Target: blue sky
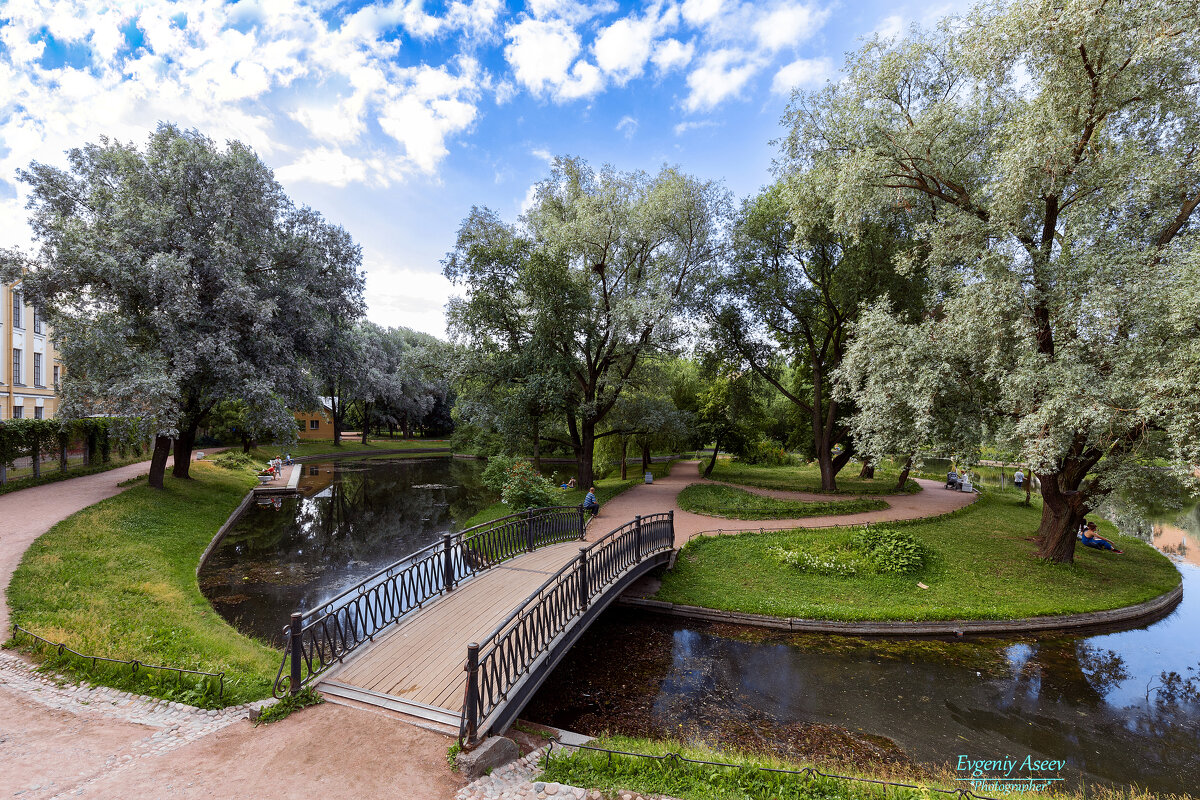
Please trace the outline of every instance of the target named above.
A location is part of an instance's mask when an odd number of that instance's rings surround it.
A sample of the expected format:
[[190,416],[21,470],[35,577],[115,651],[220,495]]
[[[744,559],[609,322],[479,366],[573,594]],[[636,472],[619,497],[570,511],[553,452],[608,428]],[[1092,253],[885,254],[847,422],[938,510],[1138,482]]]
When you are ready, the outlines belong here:
[[690,0],[648,3],[470,0],[443,2],[341,2],[293,0],[86,2],[82,0],[5,0],[0,10],[0,246],[29,246],[23,189],[13,173],[33,160],[62,164],[64,150],[104,136],[141,143],[159,119],[194,127],[217,140],[238,139],[256,148],[295,201],[309,204],[348,229],[363,246],[370,319],[444,335],[442,308],[451,289],[438,266],[472,204],[487,205],[514,221],[553,155],[570,154],[621,168],[655,170],[666,162],[725,185],[740,198],[768,182],[779,122],[793,88],[811,90],[838,78],[845,52],[876,32],[890,36],[963,8],[965,3],[830,2]]

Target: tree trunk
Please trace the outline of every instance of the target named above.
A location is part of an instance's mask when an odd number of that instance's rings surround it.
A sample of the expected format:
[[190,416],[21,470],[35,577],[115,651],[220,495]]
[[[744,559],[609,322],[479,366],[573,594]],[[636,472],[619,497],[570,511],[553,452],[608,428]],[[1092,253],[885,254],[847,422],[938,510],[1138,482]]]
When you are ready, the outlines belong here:
[[153,488],[164,489],[164,478],[167,459],[171,452],[172,441],[170,437],[160,435],[155,438],[149,476],[149,485]]
[[363,410],[363,420],[361,444],[365,447],[368,443],[369,429],[370,428],[369,421],[370,403],[364,403]]
[[905,489],[913,461],[913,457],[911,454],[907,459],[902,469],[897,482],[897,490],[902,491]]
[[533,444],[533,465],[535,470],[541,472],[540,447],[540,420],[535,414],[534,419]]
[[1076,490],[1063,490],[1060,486],[1059,475],[1055,473],[1040,476],[1043,501],[1043,511],[1036,539],[1039,557],[1058,563],[1073,563],[1078,529],[1085,515],[1082,495]]
[[651,460],[651,447],[647,444],[643,444],[641,448],[641,472],[643,477],[650,470]]
[[242,452],[246,454],[250,452],[252,443],[250,438],[246,436],[242,436]]
[[627,446],[628,444],[627,437],[623,436],[621,437],[620,458],[620,479],[623,481],[627,479]]
[[592,487],[594,481],[595,420],[583,419],[580,428],[580,446],[577,457],[577,478],[579,487],[584,489]]
[[719,438],[714,444],[712,454],[708,464],[701,477],[707,478],[711,475],[718,455],[720,445]]
[[35,440],[32,450],[32,464],[33,476],[36,478],[40,477],[41,473],[41,459],[40,444]]
[[412,438],[412,426],[409,417],[405,415],[403,423],[403,438],[407,440]]
[[1025,487],[1025,498],[1024,503],[1027,507],[1031,505],[1031,496],[1033,480],[1033,474],[1031,466],[1026,474]]
[[864,461],[858,477],[861,479],[873,479],[874,477],[875,467],[868,462]]
[[185,430],[181,430],[179,435],[174,442],[174,454],[173,477],[188,480],[191,461],[196,435],[196,425]]

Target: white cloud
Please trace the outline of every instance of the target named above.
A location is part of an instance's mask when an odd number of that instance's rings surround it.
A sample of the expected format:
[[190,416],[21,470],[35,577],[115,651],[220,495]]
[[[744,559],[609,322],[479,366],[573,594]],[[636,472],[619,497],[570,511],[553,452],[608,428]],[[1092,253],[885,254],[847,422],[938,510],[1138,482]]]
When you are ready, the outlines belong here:
[[725,4],[724,0],[684,0],[681,7],[681,12],[684,19],[695,26],[702,26],[714,20],[720,13]]
[[542,148],[536,148],[531,151],[531,155],[549,164],[553,162],[554,156],[548,149]]
[[528,18],[509,27],[505,37],[510,41],[505,50],[505,56],[514,73],[516,80],[536,95],[541,95],[548,91],[556,92],[559,86],[566,83],[569,70],[581,48],[580,37],[568,23],[560,19],[548,20]]
[[794,88],[806,88],[820,85],[829,79],[833,73],[832,61],[826,57],[814,59],[799,59],[788,64],[780,69],[776,74],[772,83],[772,92],[780,95],[789,96]]
[[394,264],[388,258],[370,257],[363,262],[367,272],[365,296],[368,304],[368,318],[382,325],[401,325],[440,337],[446,338],[444,308],[451,296],[461,296],[461,290],[457,289],[439,272]]
[[631,116],[627,115],[622,117],[615,127],[615,130],[623,134],[627,140],[632,139],[637,130],[639,125],[638,120]]
[[701,59],[700,66],[688,75],[687,82],[690,92],[684,103],[685,109],[692,112],[710,110],[728,98],[738,95],[749,79],[761,69],[763,64],[742,51],[731,49],[721,49],[707,54]]
[[695,45],[691,42],[684,44],[673,38],[668,38],[658,43],[651,59],[660,73],[665,73],[677,68],[685,66],[691,61],[695,50]]
[[713,120],[700,120],[698,121],[686,121],[676,124],[673,129],[676,136],[680,136],[690,131],[708,128],[717,127],[718,123]]
[[382,162],[372,162],[350,156],[340,150],[324,147],[303,152],[296,160],[275,170],[276,177],[281,183],[290,184],[301,182],[309,182],[341,187],[354,183],[365,183],[376,184],[383,183],[388,174]]
[[620,19],[601,31],[594,42],[593,49],[598,67],[606,73],[611,74],[618,85],[622,85],[641,74],[651,54],[657,23],[652,12],[649,16],[640,19],[629,17]]
[[829,15],[829,9],[821,10],[812,5],[800,3],[784,3],[761,16],[754,25],[754,32],[763,47],[772,51],[788,46],[795,46],[810,38],[824,23]]
[[889,39],[903,34],[905,27],[905,20],[901,15],[893,14],[882,19],[873,32],[883,39]]

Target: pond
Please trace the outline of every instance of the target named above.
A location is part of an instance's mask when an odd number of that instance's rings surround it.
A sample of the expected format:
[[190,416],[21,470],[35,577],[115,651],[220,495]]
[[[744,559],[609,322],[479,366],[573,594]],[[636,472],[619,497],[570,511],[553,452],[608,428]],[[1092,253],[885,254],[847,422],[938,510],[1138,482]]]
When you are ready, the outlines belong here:
[[1134,629],[1108,633],[955,640],[895,640],[777,634],[736,626],[696,623],[623,610],[611,611],[584,636],[523,713],[524,718],[589,734],[606,732],[661,738],[682,738],[806,758],[887,763],[954,764],[961,754],[974,759],[1025,758],[1066,760],[1062,775],[1069,781],[1143,786],[1159,792],[1195,792],[1200,780],[1200,539],[1195,510],[1150,526],[1155,542],[1174,555],[1186,582],[1183,602],[1163,620]]
[[283,498],[277,505],[252,506],[224,538],[199,573],[201,589],[219,613],[242,632],[282,647],[281,632],[291,613],[318,605],[391,563],[440,538],[442,533],[461,529],[463,522],[495,499],[480,483],[481,462],[451,458],[427,459],[397,459],[342,460],[302,464],[301,497]]

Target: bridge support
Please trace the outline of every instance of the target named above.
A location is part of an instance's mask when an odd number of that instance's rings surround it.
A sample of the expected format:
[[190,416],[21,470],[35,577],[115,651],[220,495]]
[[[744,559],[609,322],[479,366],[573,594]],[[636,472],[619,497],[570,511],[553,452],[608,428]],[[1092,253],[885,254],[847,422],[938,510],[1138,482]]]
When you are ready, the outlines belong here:
[[452,555],[452,534],[448,533],[443,533],[443,584],[446,591],[450,591],[454,589],[455,582]]

